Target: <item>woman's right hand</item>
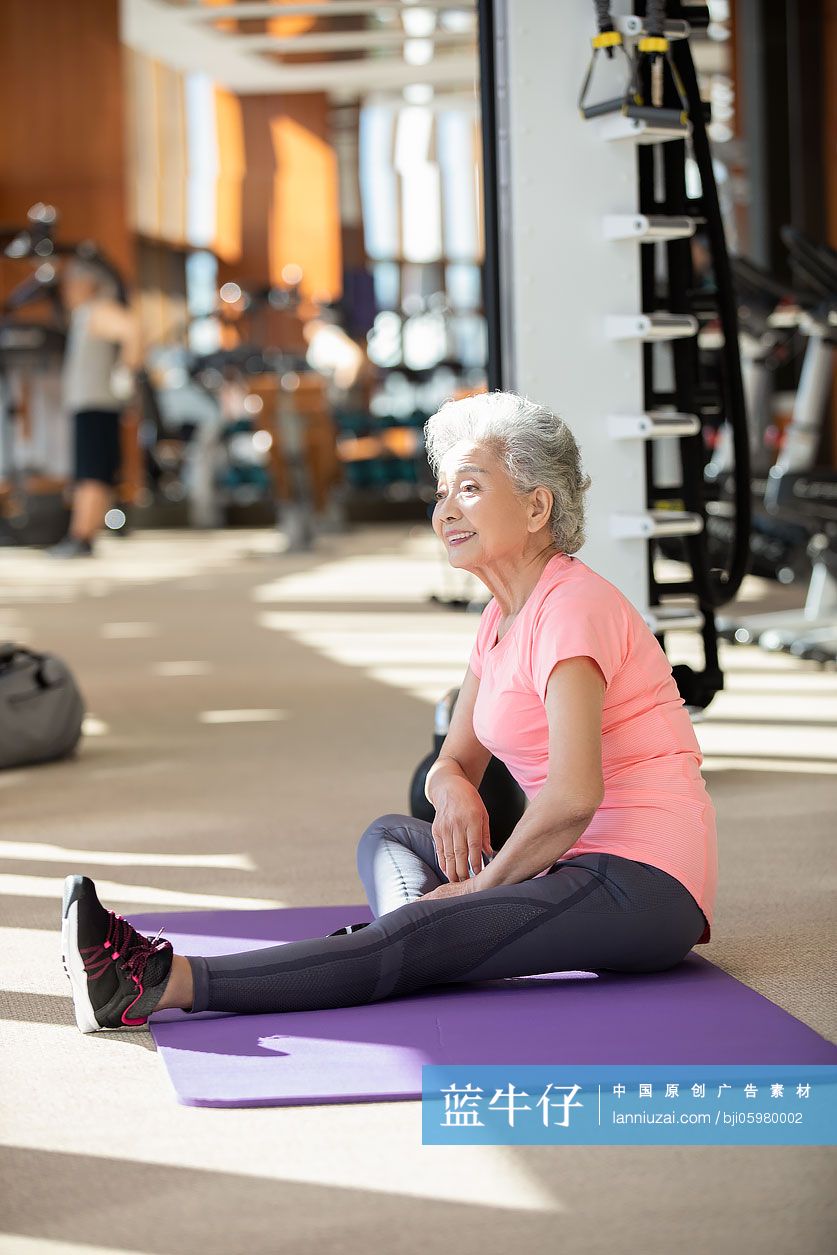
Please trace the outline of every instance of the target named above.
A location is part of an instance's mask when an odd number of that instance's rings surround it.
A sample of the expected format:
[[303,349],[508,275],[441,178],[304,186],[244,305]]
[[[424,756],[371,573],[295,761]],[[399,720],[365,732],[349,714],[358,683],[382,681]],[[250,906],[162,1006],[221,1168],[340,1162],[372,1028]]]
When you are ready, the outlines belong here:
[[432,825],[432,835],[439,865],[450,882],[469,880],[469,859],[475,874],[481,872],[483,851],[489,857],[493,852],[490,844],[489,815],[478,791],[467,779],[454,779],[439,787],[434,798],[436,815]]

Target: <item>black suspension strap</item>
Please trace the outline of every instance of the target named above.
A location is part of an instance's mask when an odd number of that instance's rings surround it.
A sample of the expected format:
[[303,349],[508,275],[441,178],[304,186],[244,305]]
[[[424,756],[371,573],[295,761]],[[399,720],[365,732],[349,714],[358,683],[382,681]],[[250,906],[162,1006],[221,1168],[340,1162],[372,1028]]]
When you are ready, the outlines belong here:
[[[683,81],[671,54],[669,41],[665,34],[665,0],[648,0],[645,19],[646,33],[637,42],[634,58],[630,100],[623,111],[628,117],[664,125],[686,126],[689,110]],[[680,102],[680,109],[663,107],[664,78],[666,66]],[[650,101],[645,98],[643,71],[646,63],[650,63]]]
[[593,51],[579,95],[578,106],[581,116],[586,119],[623,110],[625,103],[625,94],[589,105],[586,99],[591,83],[597,55],[603,51],[609,60],[613,59],[615,52],[619,51],[626,60],[628,73],[627,84],[629,88],[631,80],[631,60],[625,48],[621,33],[614,28],[610,10],[610,0],[594,0],[594,5],[598,32],[591,41]]
[[735,595],[749,569],[750,559],[751,507],[751,472],[749,438],[741,372],[737,301],[712,161],[712,157],[697,76],[688,41],[683,40],[675,51],[687,96],[692,126],[692,150],[699,172],[702,192],[701,203],[711,252],[723,341],[721,356],[726,416],[732,430],[735,465],[735,511],[733,536],[725,568],[716,573],[707,569],[702,591],[708,602],[717,607],[730,601]]

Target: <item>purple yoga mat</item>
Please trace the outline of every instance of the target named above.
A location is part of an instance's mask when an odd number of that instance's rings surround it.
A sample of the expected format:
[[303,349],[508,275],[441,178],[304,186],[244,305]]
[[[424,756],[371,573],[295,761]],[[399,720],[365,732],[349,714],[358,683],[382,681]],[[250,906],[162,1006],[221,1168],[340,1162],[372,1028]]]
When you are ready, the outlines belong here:
[[[568,972],[431,988],[415,994],[357,1007],[249,1016],[164,1012],[151,1018],[151,1031],[180,1103],[210,1107],[264,1106],[421,1099],[422,1064],[837,1064],[837,1046],[692,950],[683,963],[665,972],[644,975]],[[368,906],[136,915],[131,921],[148,935],[163,927],[179,953],[217,955],[326,934],[348,923],[372,919]]]

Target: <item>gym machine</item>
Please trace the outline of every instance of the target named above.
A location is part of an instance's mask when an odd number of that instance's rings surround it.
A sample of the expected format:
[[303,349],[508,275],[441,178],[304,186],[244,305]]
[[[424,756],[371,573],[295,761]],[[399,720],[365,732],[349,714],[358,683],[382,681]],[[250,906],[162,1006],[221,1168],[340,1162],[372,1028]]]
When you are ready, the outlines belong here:
[[[333,494],[321,518],[317,518],[306,447],[306,419],[291,392],[282,392],[281,380],[299,381],[309,369],[303,356],[261,347],[265,311],[297,309],[299,289],[268,286],[251,292],[237,288],[248,337],[234,348],[200,355],[176,344],[152,346],[151,356],[169,353],[168,369],[162,373],[177,380],[176,387],[157,387],[146,363],[135,373],[135,390],[140,416],[139,438],[151,504],[184,502],[189,522],[194,527],[223,527],[228,509],[266,505],[285,534],[287,553],[311,549],[318,524],[324,530],[342,523]],[[53,206],[38,203],[30,209],[26,225],[0,229],[0,247],[7,259],[30,262],[33,272],[13,289],[0,312],[0,476],[7,483],[0,526],[0,545],[50,545],[65,535],[69,512],[59,487],[70,473],[70,435],[60,396],[60,371],[66,340],[66,315],[59,290],[57,260],[68,256],[93,261],[112,278],[116,301],[127,303],[127,289],[118,270],[92,241],[59,244],[54,238],[59,216]],[[275,412],[265,413],[270,460],[248,414],[225,417],[222,396],[224,385],[237,382],[245,392],[255,376],[267,375],[277,380]],[[19,312],[30,304],[49,302],[49,321],[25,321]],[[269,459],[275,471],[280,455],[285,481],[274,484],[264,465]],[[30,491],[30,477],[41,477],[41,491]]]
[[[118,270],[92,241],[59,244],[53,239],[59,216],[53,206],[38,202],[29,210],[26,225],[0,228],[0,249],[6,259],[29,262],[33,271],[10,292],[0,311],[0,479],[5,480],[6,492],[0,524],[0,546],[53,545],[65,534],[70,515],[60,490],[30,491],[29,477],[38,476],[45,482],[66,480],[70,467],[69,431],[61,408],[60,371],[66,340],[66,317],[58,286],[57,259],[62,256],[95,262],[112,280],[115,300],[127,303],[126,287]],[[20,315],[20,311],[43,302],[49,306],[49,320],[32,320]]]
[[806,310],[802,326],[809,339],[792,418],[776,461],[768,470],[764,495],[765,509],[778,520],[804,528],[812,567],[804,609],[722,619],[717,624],[722,635],[734,643],[755,643],[768,650],[786,650],[796,656],[824,663],[837,661],[837,474],[816,467],[816,458],[830,389],[834,348],[837,341],[837,253],[824,245],[816,244],[794,229],[785,226],[781,233],[797,272],[801,274],[810,295],[804,300]]
[[[742,367],[751,433],[753,528],[751,540],[753,574],[787,583],[810,576],[811,567],[805,556],[811,527],[795,521],[766,503],[772,467],[799,474],[813,471],[828,412],[834,336],[834,294],[806,289],[795,291],[774,281],[764,270],[745,258],[736,258],[733,263],[742,327]],[[724,538],[732,456],[725,423],[705,471],[708,488],[715,484],[720,492],[707,521],[709,534],[716,539]],[[800,351],[804,344],[804,357],[790,421],[781,435],[772,420],[772,380],[776,371]],[[814,243],[805,240],[805,246],[816,251]],[[797,231],[787,238],[804,239]]]

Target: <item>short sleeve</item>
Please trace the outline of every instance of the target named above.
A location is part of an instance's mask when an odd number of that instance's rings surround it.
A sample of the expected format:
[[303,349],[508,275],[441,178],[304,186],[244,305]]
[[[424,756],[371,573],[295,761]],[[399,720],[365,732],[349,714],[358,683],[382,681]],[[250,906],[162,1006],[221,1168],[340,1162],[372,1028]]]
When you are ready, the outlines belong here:
[[596,597],[594,602],[571,592],[557,589],[547,595],[534,621],[531,642],[531,672],[534,688],[544,702],[549,678],[557,662],[573,657],[590,657],[598,664],[608,688],[628,655],[630,630],[628,616],[616,597]]
[[488,642],[489,634],[493,631],[495,602],[492,597],[482,612],[475,641],[469,659],[469,666],[471,670],[479,679],[482,675],[484,653]]

